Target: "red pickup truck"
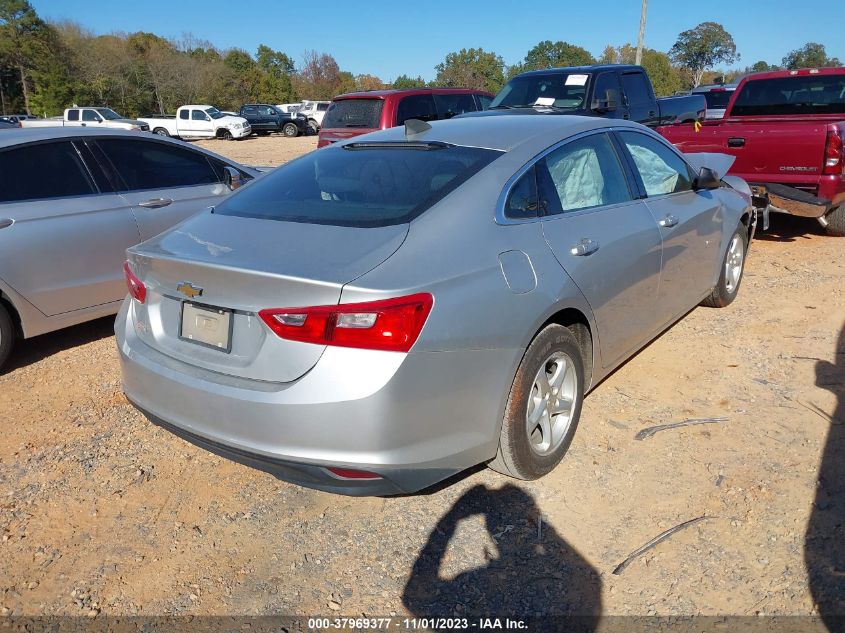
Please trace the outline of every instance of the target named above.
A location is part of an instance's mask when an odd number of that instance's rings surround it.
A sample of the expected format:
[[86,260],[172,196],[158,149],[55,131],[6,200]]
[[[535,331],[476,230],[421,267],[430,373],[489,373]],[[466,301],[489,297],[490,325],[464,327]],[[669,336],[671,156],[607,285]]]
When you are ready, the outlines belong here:
[[744,179],[751,185],[756,204],[765,210],[818,219],[830,235],[845,236],[845,100],[845,68],[824,68],[761,73],[748,76],[741,81],[727,107],[724,119],[704,122],[698,131],[688,126],[667,126],[658,130],[684,153],[717,152],[730,154],[737,157],[729,172]]

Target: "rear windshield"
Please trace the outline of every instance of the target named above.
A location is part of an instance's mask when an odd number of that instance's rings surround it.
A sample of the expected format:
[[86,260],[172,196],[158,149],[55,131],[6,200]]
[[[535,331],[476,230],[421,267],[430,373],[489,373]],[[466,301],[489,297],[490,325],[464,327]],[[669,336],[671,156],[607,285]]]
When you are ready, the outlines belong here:
[[342,99],[331,103],[325,115],[322,127],[331,129],[340,128],[367,128],[372,129],[380,127],[380,120],[383,103],[383,99]]
[[581,73],[555,73],[549,74],[518,76],[508,82],[496,96],[490,104],[490,109],[505,108],[531,107],[535,105],[552,107],[570,110],[579,110],[585,107],[589,74]]
[[723,90],[717,91],[709,91],[704,93],[706,104],[708,109],[725,109],[733,93],[734,92]]
[[739,116],[804,114],[836,114],[845,113],[845,74],[841,75],[810,75],[748,81],[740,91],[732,108],[732,114]]
[[231,196],[213,211],[225,215],[305,223],[360,227],[377,227],[408,222],[422,213],[499,156],[501,152],[487,149],[416,143],[355,143],[345,146],[334,146],[314,152],[277,169]]

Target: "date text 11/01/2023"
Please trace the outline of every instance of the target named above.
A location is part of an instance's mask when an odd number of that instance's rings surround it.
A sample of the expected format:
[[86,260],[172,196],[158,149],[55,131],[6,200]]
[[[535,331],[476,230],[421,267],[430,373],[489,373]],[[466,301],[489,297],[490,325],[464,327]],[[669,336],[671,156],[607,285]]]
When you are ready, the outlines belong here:
[[349,617],[337,617],[333,618],[308,618],[308,629],[313,631],[330,630],[387,630],[391,629],[414,630],[453,630],[466,629],[489,630],[524,630],[528,628],[528,623],[522,619],[500,618],[445,618],[434,617],[430,618],[362,617],[355,618]]

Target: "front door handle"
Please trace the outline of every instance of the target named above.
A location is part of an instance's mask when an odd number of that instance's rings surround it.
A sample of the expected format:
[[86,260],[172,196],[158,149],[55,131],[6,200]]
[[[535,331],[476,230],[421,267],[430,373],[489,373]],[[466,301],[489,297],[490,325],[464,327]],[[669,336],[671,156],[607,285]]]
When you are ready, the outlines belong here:
[[744,147],[747,139],[740,137],[730,137],[728,140],[728,147],[735,148]]
[[660,226],[666,228],[670,228],[676,226],[679,222],[678,218],[668,213],[665,217],[658,222]]
[[573,256],[587,256],[596,252],[600,246],[597,241],[587,238],[583,238],[569,250]]
[[145,201],[139,203],[139,206],[146,208],[161,208],[172,204],[173,200],[166,198],[154,198],[149,200]]

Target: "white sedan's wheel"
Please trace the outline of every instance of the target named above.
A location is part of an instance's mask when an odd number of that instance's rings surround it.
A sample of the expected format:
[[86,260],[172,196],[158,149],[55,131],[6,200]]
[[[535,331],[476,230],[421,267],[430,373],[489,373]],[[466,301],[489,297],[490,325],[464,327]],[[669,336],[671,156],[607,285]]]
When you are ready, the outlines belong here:
[[14,325],[8,311],[1,301],[0,304],[0,369],[1,369],[11,353],[15,340],[15,334]]

